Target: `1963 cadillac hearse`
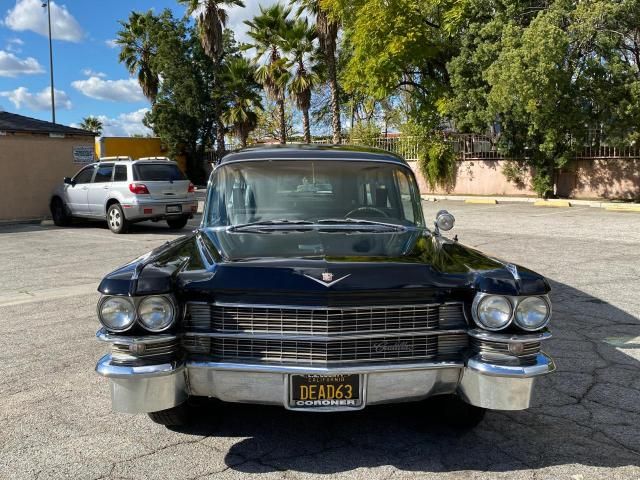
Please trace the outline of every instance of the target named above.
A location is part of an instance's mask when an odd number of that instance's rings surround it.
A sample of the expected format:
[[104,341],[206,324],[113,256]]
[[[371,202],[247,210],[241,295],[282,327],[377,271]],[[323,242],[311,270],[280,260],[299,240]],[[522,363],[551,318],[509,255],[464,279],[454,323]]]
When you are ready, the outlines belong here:
[[511,410],[529,408],[535,379],[556,369],[552,360],[540,350],[542,342],[550,337],[547,327],[551,314],[548,281],[532,271],[481,253],[441,234],[454,226],[453,215],[439,211],[433,228],[425,222],[414,174],[400,157],[381,151],[348,147],[286,147],[248,149],[227,155],[211,174],[201,227],[191,234],[168,243],[105,276],[99,287],[98,317],[102,325],[96,337],[110,345],[110,352],[99,360],[96,371],[109,379],[114,411],[147,414],[158,423],[175,426],[189,419],[191,397],[211,397],[224,401],[279,405],[291,410],[332,412],[362,409],[367,405],[422,400],[437,395],[460,422],[478,423],[486,409]]

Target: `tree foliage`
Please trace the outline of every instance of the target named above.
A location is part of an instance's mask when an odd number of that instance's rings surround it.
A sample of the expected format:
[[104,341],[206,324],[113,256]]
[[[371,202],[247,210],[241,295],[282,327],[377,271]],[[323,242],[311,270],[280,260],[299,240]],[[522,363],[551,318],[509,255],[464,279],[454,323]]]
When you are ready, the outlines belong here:
[[637,139],[640,125],[640,0],[346,0],[320,0],[332,16],[341,20],[352,53],[342,74],[343,85],[349,93],[381,99],[400,94],[409,99],[407,110],[410,120],[433,133],[450,121],[458,131],[479,133],[492,131],[500,134],[500,148],[511,157],[524,159],[533,169],[533,186],[541,196],[552,193],[555,170],[566,163],[574,151],[589,142],[623,142]]
[[102,135],[103,126],[103,122],[95,116],[89,116],[83,118],[79,128],[93,132],[98,136]]

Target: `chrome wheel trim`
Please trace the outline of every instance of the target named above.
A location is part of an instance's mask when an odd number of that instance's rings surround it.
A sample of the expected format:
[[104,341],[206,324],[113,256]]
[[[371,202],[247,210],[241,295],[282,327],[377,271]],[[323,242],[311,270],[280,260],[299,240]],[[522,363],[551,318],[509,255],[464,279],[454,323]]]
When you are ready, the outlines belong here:
[[118,229],[121,225],[121,216],[120,212],[118,208],[112,208],[109,212],[109,220],[108,218],[109,226],[113,229]]

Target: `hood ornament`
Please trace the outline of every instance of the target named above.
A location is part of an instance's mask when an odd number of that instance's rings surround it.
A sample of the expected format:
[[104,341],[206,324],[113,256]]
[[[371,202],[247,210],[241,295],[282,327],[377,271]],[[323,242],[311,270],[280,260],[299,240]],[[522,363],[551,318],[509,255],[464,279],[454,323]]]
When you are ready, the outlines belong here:
[[306,274],[302,274],[306,277],[326,287],[330,287],[350,276],[352,274],[348,274],[335,280],[334,279],[334,274],[330,272],[322,272],[322,278],[320,279],[314,277]]

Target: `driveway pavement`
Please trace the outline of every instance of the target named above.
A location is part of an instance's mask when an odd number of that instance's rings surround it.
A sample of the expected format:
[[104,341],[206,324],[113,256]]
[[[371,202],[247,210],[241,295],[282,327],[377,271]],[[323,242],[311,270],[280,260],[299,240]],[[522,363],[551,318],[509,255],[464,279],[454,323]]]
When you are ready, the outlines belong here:
[[154,424],[143,415],[111,414],[107,382],[92,371],[105,348],[94,340],[97,283],[109,270],[177,236],[160,224],[136,225],[128,236],[115,236],[101,224],[85,224],[63,229],[30,225],[0,226],[0,479],[41,478],[100,479],[288,478],[427,479],[640,479],[640,214],[611,212],[583,207],[547,210],[521,204],[467,205],[457,202],[425,203],[427,218],[443,207],[457,215],[456,233],[460,241],[545,274],[553,284],[554,319],[552,325],[555,337],[546,347],[558,362],[558,372],[541,380],[533,408],[522,412],[489,412],[484,422],[472,432],[459,432],[437,423],[437,413],[427,404],[372,407],[353,414],[300,414],[279,408],[205,403],[200,426],[175,432]]

